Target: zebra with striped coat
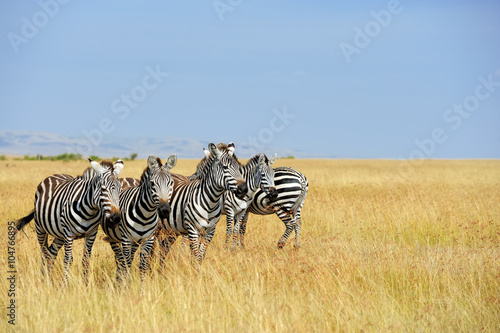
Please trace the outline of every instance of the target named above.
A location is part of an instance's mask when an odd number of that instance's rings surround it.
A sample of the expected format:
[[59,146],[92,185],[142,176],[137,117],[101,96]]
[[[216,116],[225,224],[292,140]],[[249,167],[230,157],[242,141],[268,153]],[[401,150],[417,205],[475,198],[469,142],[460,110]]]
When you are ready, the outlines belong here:
[[120,200],[121,222],[117,228],[102,227],[115,254],[115,259],[117,266],[117,281],[122,281],[130,269],[136,251],[140,246],[140,259],[141,289],[145,278],[145,274],[149,268],[149,257],[154,241],[154,236],[157,231],[159,221],[166,218],[170,210],[169,202],[172,195],[173,180],[170,174],[170,169],[176,165],[177,159],[176,155],[171,155],[164,166],[160,159],[149,155],[148,164],[142,175],[138,186],[129,187],[120,193]]
[[[38,185],[35,196],[34,210],[28,215],[18,220],[15,226],[19,232],[34,218],[37,236],[42,252],[42,273],[50,272],[59,250],[64,245],[65,250],[63,284],[66,286],[70,267],[73,261],[72,245],[75,239],[85,238],[85,243],[83,259],[83,278],[86,285],[88,281],[88,270],[92,247],[95,240],[100,222],[116,227],[120,220],[119,195],[121,187],[118,176],[123,167],[123,161],[119,160],[114,164],[108,161],[104,161],[100,164],[89,159],[90,164],[97,177],[90,179],[75,178],[69,175],[61,174],[56,174],[48,177]],[[48,245],[48,235],[55,237],[52,244]]]
[[[265,154],[258,154],[250,158],[246,165],[240,165],[240,171],[247,184],[248,190],[247,195],[241,199],[230,192],[225,192],[223,199],[223,207],[222,214],[226,214],[226,242],[228,244],[233,235],[233,250],[239,243],[239,231],[242,219],[245,214],[248,207],[252,202],[258,190],[265,193],[271,201],[276,199],[278,194],[274,184],[274,171],[271,166],[277,158],[276,154],[269,160]],[[192,180],[199,178],[199,172],[204,163],[200,163],[195,174],[188,178]],[[205,156],[204,161],[208,160],[210,153],[204,149]],[[234,234],[233,231],[233,221],[234,223]]]
[[209,149],[211,154],[200,173],[200,178],[192,181],[182,175],[172,174],[174,181],[173,193],[171,200],[171,211],[165,223],[161,225],[159,238],[160,252],[160,260],[162,261],[179,235],[188,235],[192,255],[199,263],[203,260],[208,246],[214,234],[216,225],[220,218],[222,211],[221,199],[225,191],[229,190],[241,198],[247,194],[247,186],[239,170],[239,163],[234,156],[234,143],[228,145],[220,144],[216,146],[210,142]]
[[239,229],[240,243],[244,247],[244,237],[246,229],[246,224],[248,220],[248,214],[251,213],[258,215],[268,215],[276,213],[286,227],[285,231],[277,245],[280,249],[284,247],[290,234],[295,230],[295,241],[294,248],[300,248],[301,214],[301,210],[307,195],[308,187],[308,182],[305,176],[295,169],[288,167],[279,167],[274,169],[274,179],[277,196],[276,200],[271,200],[265,192],[259,189],[255,195],[253,200],[249,206],[241,221],[241,225]]

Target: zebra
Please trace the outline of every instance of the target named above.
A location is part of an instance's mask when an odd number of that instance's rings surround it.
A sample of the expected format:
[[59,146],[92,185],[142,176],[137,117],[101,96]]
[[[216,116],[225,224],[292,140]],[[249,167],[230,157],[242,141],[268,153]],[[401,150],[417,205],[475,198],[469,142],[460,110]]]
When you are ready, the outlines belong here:
[[247,192],[247,186],[239,170],[240,165],[234,154],[235,147],[233,143],[216,145],[209,143],[210,156],[204,164],[203,170],[201,170],[199,179],[190,181],[187,177],[176,174],[171,174],[174,181],[173,193],[171,200],[171,210],[166,222],[161,225],[158,237],[160,250],[160,260],[162,264],[170,248],[179,235],[187,235],[189,240],[191,252],[197,263],[203,260],[208,246],[214,234],[216,225],[220,218],[222,210],[221,198],[226,190],[233,192],[238,198],[243,198]]
[[[42,275],[45,271],[50,272],[59,250],[64,245],[65,249],[63,285],[67,285],[69,270],[73,261],[72,246],[74,239],[85,238],[85,243],[83,259],[83,282],[88,285],[88,278],[89,260],[100,222],[111,227],[116,226],[120,220],[119,195],[121,186],[117,178],[124,165],[122,159],[114,163],[102,160],[101,164],[89,159],[91,167],[97,176],[91,179],[76,178],[65,174],[56,174],[48,177],[38,185],[35,196],[34,210],[16,222],[17,231],[21,230],[34,218],[37,236],[42,252]],[[48,234],[54,237],[52,244],[48,246]]]
[[[276,200],[278,195],[277,191],[274,184],[274,171],[271,166],[277,158],[277,153],[269,160],[265,154],[258,154],[249,159],[246,165],[240,166],[240,171],[247,184],[248,192],[246,196],[242,199],[237,198],[232,192],[225,192],[223,199],[223,207],[222,214],[226,214],[226,245],[233,235],[233,250],[238,244],[239,240],[238,236],[242,218],[245,214],[248,207],[252,202],[256,193],[259,189],[266,194],[270,201]],[[191,180],[199,178],[199,172],[204,163],[200,163],[195,174],[187,178]],[[205,157],[203,161],[206,163],[211,153],[204,149]],[[234,233],[233,232],[233,220],[234,222]]]
[[129,187],[120,193],[120,200],[121,222],[118,228],[111,228],[103,226],[103,230],[107,236],[106,240],[110,243],[111,247],[115,254],[115,260],[117,267],[117,281],[122,282],[125,274],[130,270],[135,253],[140,245],[140,260],[141,290],[143,285],[146,273],[149,268],[149,255],[154,242],[154,235],[157,230],[160,219],[165,219],[170,211],[169,201],[172,195],[173,180],[170,174],[170,169],[176,165],[177,155],[171,155],[163,166],[161,159],[151,155],[147,161],[147,166],[142,175],[138,186]]
[[258,215],[268,215],[276,213],[281,220],[285,224],[286,230],[279,240],[277,246],[280,249],[284,247],[289,236],[295,229],[295,240],[294,249],[300,248],[301,214],[301,210],[307,195],[308,187],[308,181],[304,175],[298,171],[290,167],[278,167],[274,169],[274,180],[277,193],[277,199],[272,201],[264,191],[258,189],[253,200],[249,206],[241,221],[241,225],[239,229],[240,241],[240,245],[244,248],[244,237],[246,229],[246,224],[248,220],[248,214],[251,213]]

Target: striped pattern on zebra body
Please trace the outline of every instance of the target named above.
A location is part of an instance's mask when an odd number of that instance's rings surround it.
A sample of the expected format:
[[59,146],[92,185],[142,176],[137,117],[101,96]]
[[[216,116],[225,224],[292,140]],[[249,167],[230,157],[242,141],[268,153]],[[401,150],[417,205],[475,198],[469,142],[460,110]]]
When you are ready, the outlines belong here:
[[123,191],[131,187],[134,187],[139,185],[140,184],[140,180],[135,178],[127,177],[125,178],[120,178],[120,182],[122,187],[122,191]]
[[188,235],[191,251],[194,258],[199,262],[203,260],[208,246],[214,234],[216,225],[220,218],[222,210],[221,198],[227,189],[241,198],[245,196],[247,191],[246,184],[239,170],[240,165],[234,155],[234,143],[228,145],[220,144],[216,146],[210,142],[209,147],[210,155],[200,172],[200,178],[192,181],[182,175],[172,174],[174,181],[173,193],[171,200],[171,211],[165,224],[161,226],[159,235],[160,259],[163,263],[164,258],[179,235]]
[[[226,191],[222,197],[223,203],[223,207],[222,214],[226,214],[226,244],[233,238],[232,248],[234,248],[239,245],[239,229],[241,224],[241,220],[245,214],[248,207],[252,202],[257,191],[260,190],[265,193],[270,200],[275,200],[277,197],[277,192],[274,183],[274,171],[271,166],[277,158],[276,154],[269,160],[265,154],[258,154],[250,158],[246,165],[240,165],[240,171],[247,184],[248,191],[246,196],[240,199],[231,192]],[[203,161],[198,167],[196,172],[188,179],[193,180],[199,178],[199,172],[203,163],[206,163],[210,153],[204,149],[205,157]],[[234,233],[233,230],[233,221],[234,223]]]
[[288,167],[279,167],[274,169],[274,179],[277,196],[276,200],[272,201],[264,191],[258,190],[241,221],[241,224],[239,232],[241,245],[244,246],[244,237],[246,229],[246,224],[248,220],[248,213],[252,213],[258,215],[268,215],[276,213],[284,224],[286,228],[284,233],[278,242],[278,248],[283,248],[293,230],[295,230],[295,241],[294,248],[300,248],[301,214],[301,210],[307,195],[308,187],[308,182],[305,176],[295,169]]
[[[88,267],[92,248],[98,229],[99,223],[103,222],[110,225],[117,224],[120,220],[119,195],[121,187],[118,178],[119,174],[123,167],[123,161],[119,160],[114,164],[108,161],[104,161],[100,164],[89,159],[91,166],[97,177],[85,180],[80,177],[76,178],[68,175],[56,174],[48,177],[39,184],[36,192],[34,210],[27,216],[17,221],[16,226],[19,231],[34,218],[37,236],[42,252],[42,274],[46,268],[49,273],[60,249],[64,244],[65,250],[63,284],[67,284],[69,269],[73,261],[72,246],[74,239],[85,238],[85,245],[83,259],[83,274],[84,282],[88,284]],[[54,237],[52,244],[48,246],[48,234]]]
[[108,237],[106,239],[110,244],[115,254],[115,261],[117,265],[117,281],[121,283],[128,274],[136,251],[140,248],[140,258],[141,290],[149,264],[149,257],[154,241],[154,236],[157,231],[160,219],[165,219],[170,211],[169,201],[172,195],[173,180],[170,174],[170,169],[176,165],[177,159],[176,155],[171,155],[164,166],[159,158],[150,155],[147,161],[148,165],[141,177],[139,185],[126,188],[120,194],[121,223],[115,229],[103,225],[103,230]]

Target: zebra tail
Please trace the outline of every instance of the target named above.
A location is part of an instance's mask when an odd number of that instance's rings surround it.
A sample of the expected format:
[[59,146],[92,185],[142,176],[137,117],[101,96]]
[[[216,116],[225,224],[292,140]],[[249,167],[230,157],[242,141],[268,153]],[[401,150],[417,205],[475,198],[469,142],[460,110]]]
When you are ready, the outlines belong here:
[[32,210],[28,215],[20,219],[16,222],[16,229],[19,231],[21,231],[25,226],[26,225],[33,220],[34,216],[34,210]]
[[301,192],[293,207],[292,206],[291,211],[295,214],[299,208],[303,203],[306,197],[307,193],[308,184],[307,180],[302,182],[301,183]]

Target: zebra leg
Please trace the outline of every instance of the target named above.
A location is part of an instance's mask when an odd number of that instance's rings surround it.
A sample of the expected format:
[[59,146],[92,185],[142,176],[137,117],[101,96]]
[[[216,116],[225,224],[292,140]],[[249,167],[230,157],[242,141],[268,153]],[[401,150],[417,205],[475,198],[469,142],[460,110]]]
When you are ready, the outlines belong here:
[[249,213],[247,210],[239,222],[239,244],[242,249],[245,249],[244,240]]
[[281,220],[282,220],[285,225],[286,229],[284,233],[278,242],[277,246],[279,250],[280,249],[284,247],[288,238],[294,229],[294,221],[290,214],[286,212],[281,209],[279,209],[276,213]]
[[117,283],[121,284],[123,282],[124,278],[124,272],[125,274],[127,268],[126,263],[122,249],[122,248],[119,243],[115,242],[111,242],[110,244],[112,249],[115,254],[115,262],[117,266],[116,277]]
[[181,248],[184,252],[186,249],[186,245],[187,247],[189,243],[189,239],[187,235],[183,234],[182,237]]
[[[49,276],[56,258],[59,251],[64,244],[64,240],[59,238],[55,238],[50,246],[51,247],[46,247],[45,252],[45,256],[47,267],[46,265],[48,274]],[[45,264],[42,264],[42,268],[43,266]]]
[[135,253],[134,249],[133,251],[133,246],[130,241],[122,241],[121,247],[122,247],[124,267],[123,276],[123,281],[127,280],[129,276],[129,272],[132,262],[133,258],[132,251]]
[[135,254],[139,247],[139,244],[135,243],[132,243],[131,248],[130,255],[127,261],[128,270],[129,274],[131,269],[132,264]]
[[161,235],[161,240],[159,237],[158,240],[160,255],[160,267],[163,267],[165,259],[169,252],[170,248],[175,242],[177,238],[177,235],[173,232],[169,231]]
[[48,244],[48,234],[44,231],[38,228],[38,225],[36,229],[36,230],[38,242],[39,242],[41,249],[41,271],[42,275],[46,275],[45,274],[49,275],[50,267],[46,267],[51,265],[50,264],[50,256]]
[[97,229],[96,232],[87,236],[85,239],[84,251],[83,256],[82,262],[83,266],[83,280],[85,285],[87,286],[88,285],[88,281],[89,261],[90,261],[92,248],[97,234]]
[[187,230],[188,228],[188,236],[190,244],[191,253],[193,257],[197,262],[201,262],[202,258],[200,254],[200,235],[198,230],[191,224],[189,224]]
[[204,258],[205,257],[208,246],[210,243],[213,237],[215,232],[215,228],[211,228],[213,229],[208,232],[207,232],[201,237],[200,238],[200,248],[199,246],[200,255],[199,255],[201,259],[199,261],[201,262]]
[[300,240],[301,222],[302,224],[300,213],[300,208],[295,215],[294,223],[295,235],[296,237],[294,247],[295,249],[299,249],[300,247]]
[[244,217],[246,212],[241,212],[234,217],[234,222],[233,241],[232,248],[234,251],[238,247],[244,247],[242,246],[240,230],[242,224],[242,220]]
[[141,294],[142,292],[146,274],[150,269],[150,263],[149,261],[150,257],[150,253],[154,243],[154,239],[152,236],[151,238],[142,243],[140,253],[140,265],[139,265],[141,281]]
[[68,278],[69,270],[73,261],[72,245],[73,243],[74,237],[66,236],[64,240],[65,253],[64,262],[63,286],[67,286],[67,282]]
[[234,245],[233,225],[234,218],[234,214],[233,210],[229,207],[227,207],[226,216],[226,239],[225,243],[228,244],[231,239],[232,237],[233,239],[233,247]]

